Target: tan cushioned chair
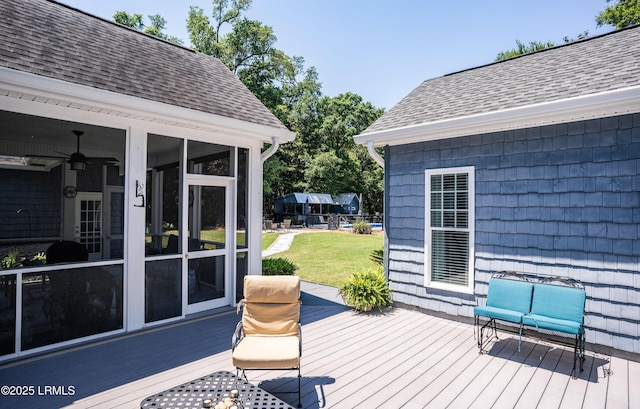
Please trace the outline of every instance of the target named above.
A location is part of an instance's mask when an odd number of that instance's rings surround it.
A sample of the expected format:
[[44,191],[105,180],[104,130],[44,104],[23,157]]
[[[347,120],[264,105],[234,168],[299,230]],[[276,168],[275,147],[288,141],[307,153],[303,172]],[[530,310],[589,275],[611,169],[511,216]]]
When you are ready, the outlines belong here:
[[301,345],[300,306],[300,279],[296,276],[246,276],[244,282],[244,298],[240,303],[239,308],[243,307],[242,321],[238,324],[232,340],[232,361],[238,372],[241,371],[246,380],[245,370],[255,369],[298,370],[298,395],[300,408],[300,367]]

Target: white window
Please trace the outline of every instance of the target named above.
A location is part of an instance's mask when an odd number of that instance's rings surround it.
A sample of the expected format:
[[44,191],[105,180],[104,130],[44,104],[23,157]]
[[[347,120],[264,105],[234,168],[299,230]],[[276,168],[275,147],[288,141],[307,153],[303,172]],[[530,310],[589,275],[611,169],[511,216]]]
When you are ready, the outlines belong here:
[[461,292],[473,293],[474,247],[474,167],[460,167],[462,168],[430,169],[425,171],[425,286]]

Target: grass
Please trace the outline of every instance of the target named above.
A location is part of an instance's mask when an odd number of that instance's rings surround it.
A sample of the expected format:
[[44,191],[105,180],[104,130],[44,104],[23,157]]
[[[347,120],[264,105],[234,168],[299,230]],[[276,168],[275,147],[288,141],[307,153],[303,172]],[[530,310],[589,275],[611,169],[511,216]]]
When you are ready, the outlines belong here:
[[300,268],[295,272],[304,280],[336,287],[341,287],[351,274],[376,265],[369,258],[369,254],[376,249],[383,248],[383,238],[382,234],[368,235],[359,235],[351,233],[335,232],[327,232],[325,233],[304,233],[296,236],[289,250],[272,256],[288,259]]
[[[383,244],[383,234],[362,235],[345,232],[327,232],[317,233],[302,233],[296,236],[289,250],[272,256],[286,258],[300,268],[295,272],[304,280],[336,287],[341,287],[352,274],[376,265],[369,258],[369,254],[374,250],[382,248]],[[201,231],[201,238],[205,240],[224,242],[224,230]],[[282,233],[262,233],[262,250],[267,249],[277,238]],[[245,233],[238,233],[238,242],[243,243],[245,239]],[[176,231],[167,231],[166,234],[177,233]]]
[[[201,233],[201,238],[206,241],[221,242],[225,241],[225,230],[203,230]],[[270,246],[276,239],[280,233],[262,233],[262,250],[264,250]],[[164,232],[162,248],[166,248],[169,234],[179,235],[178,234],[177,230],[169,230]],[[246,245],[246,234],[243,232],[238,232],[236,238],[238,245]],[[151,237],[147,235],[146,240],[147,244],[151,242]]]
[[281,233],[262,233],[262,250],[264,250],[268,248],[277,238],[280,234]]

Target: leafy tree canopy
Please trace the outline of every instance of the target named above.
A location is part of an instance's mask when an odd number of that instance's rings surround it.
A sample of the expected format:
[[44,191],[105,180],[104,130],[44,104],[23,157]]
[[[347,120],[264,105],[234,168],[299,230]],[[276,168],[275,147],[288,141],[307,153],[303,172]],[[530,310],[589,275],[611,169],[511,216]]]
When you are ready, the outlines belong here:
[[541,50],[548,48],[554,47],[555,44],[551,41],[544,42],[532,41],[526,44],[516,39],[517,48],[505,51],[499,52],[496,57],[495,61],[500,61],[515,57],[521,55]]
[[151,23],[149,26],[145,26],[142,14],[129,14],[124,11],[118,11],[113,15],[113,20],[118,23],[134,29],[176,44],[183,45],[182,40],[176,37],[169,36],[163,32],[166,25],[166,20],[161,16],[157,14],[148,16]]
[[[640,24],[640,0],[623,0],[615,1],[615,4],[609,5],[601,13],[596,16],[596,22],[599,27],[605,25],[611,25],[618,29],[633,25]],[[613,0],[607,0],[607,3],[611,3]]]

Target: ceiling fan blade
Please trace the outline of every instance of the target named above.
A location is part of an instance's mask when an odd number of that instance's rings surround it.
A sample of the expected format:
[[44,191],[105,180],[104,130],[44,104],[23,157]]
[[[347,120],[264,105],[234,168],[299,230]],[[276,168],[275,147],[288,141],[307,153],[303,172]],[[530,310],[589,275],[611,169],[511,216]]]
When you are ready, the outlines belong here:
[[117,158],[111,157],[88,157],[86,158],[88,162],[106,162],[114,164],[116,164],[120,162]]
[[63,156],[42,155],[37,155],[27,154],[23,156],[25,157],[23,158],[31,158],[38,159],[36,158],[45,159],[58,159],[62,161],[68,159],[68,156],[63,157]]

